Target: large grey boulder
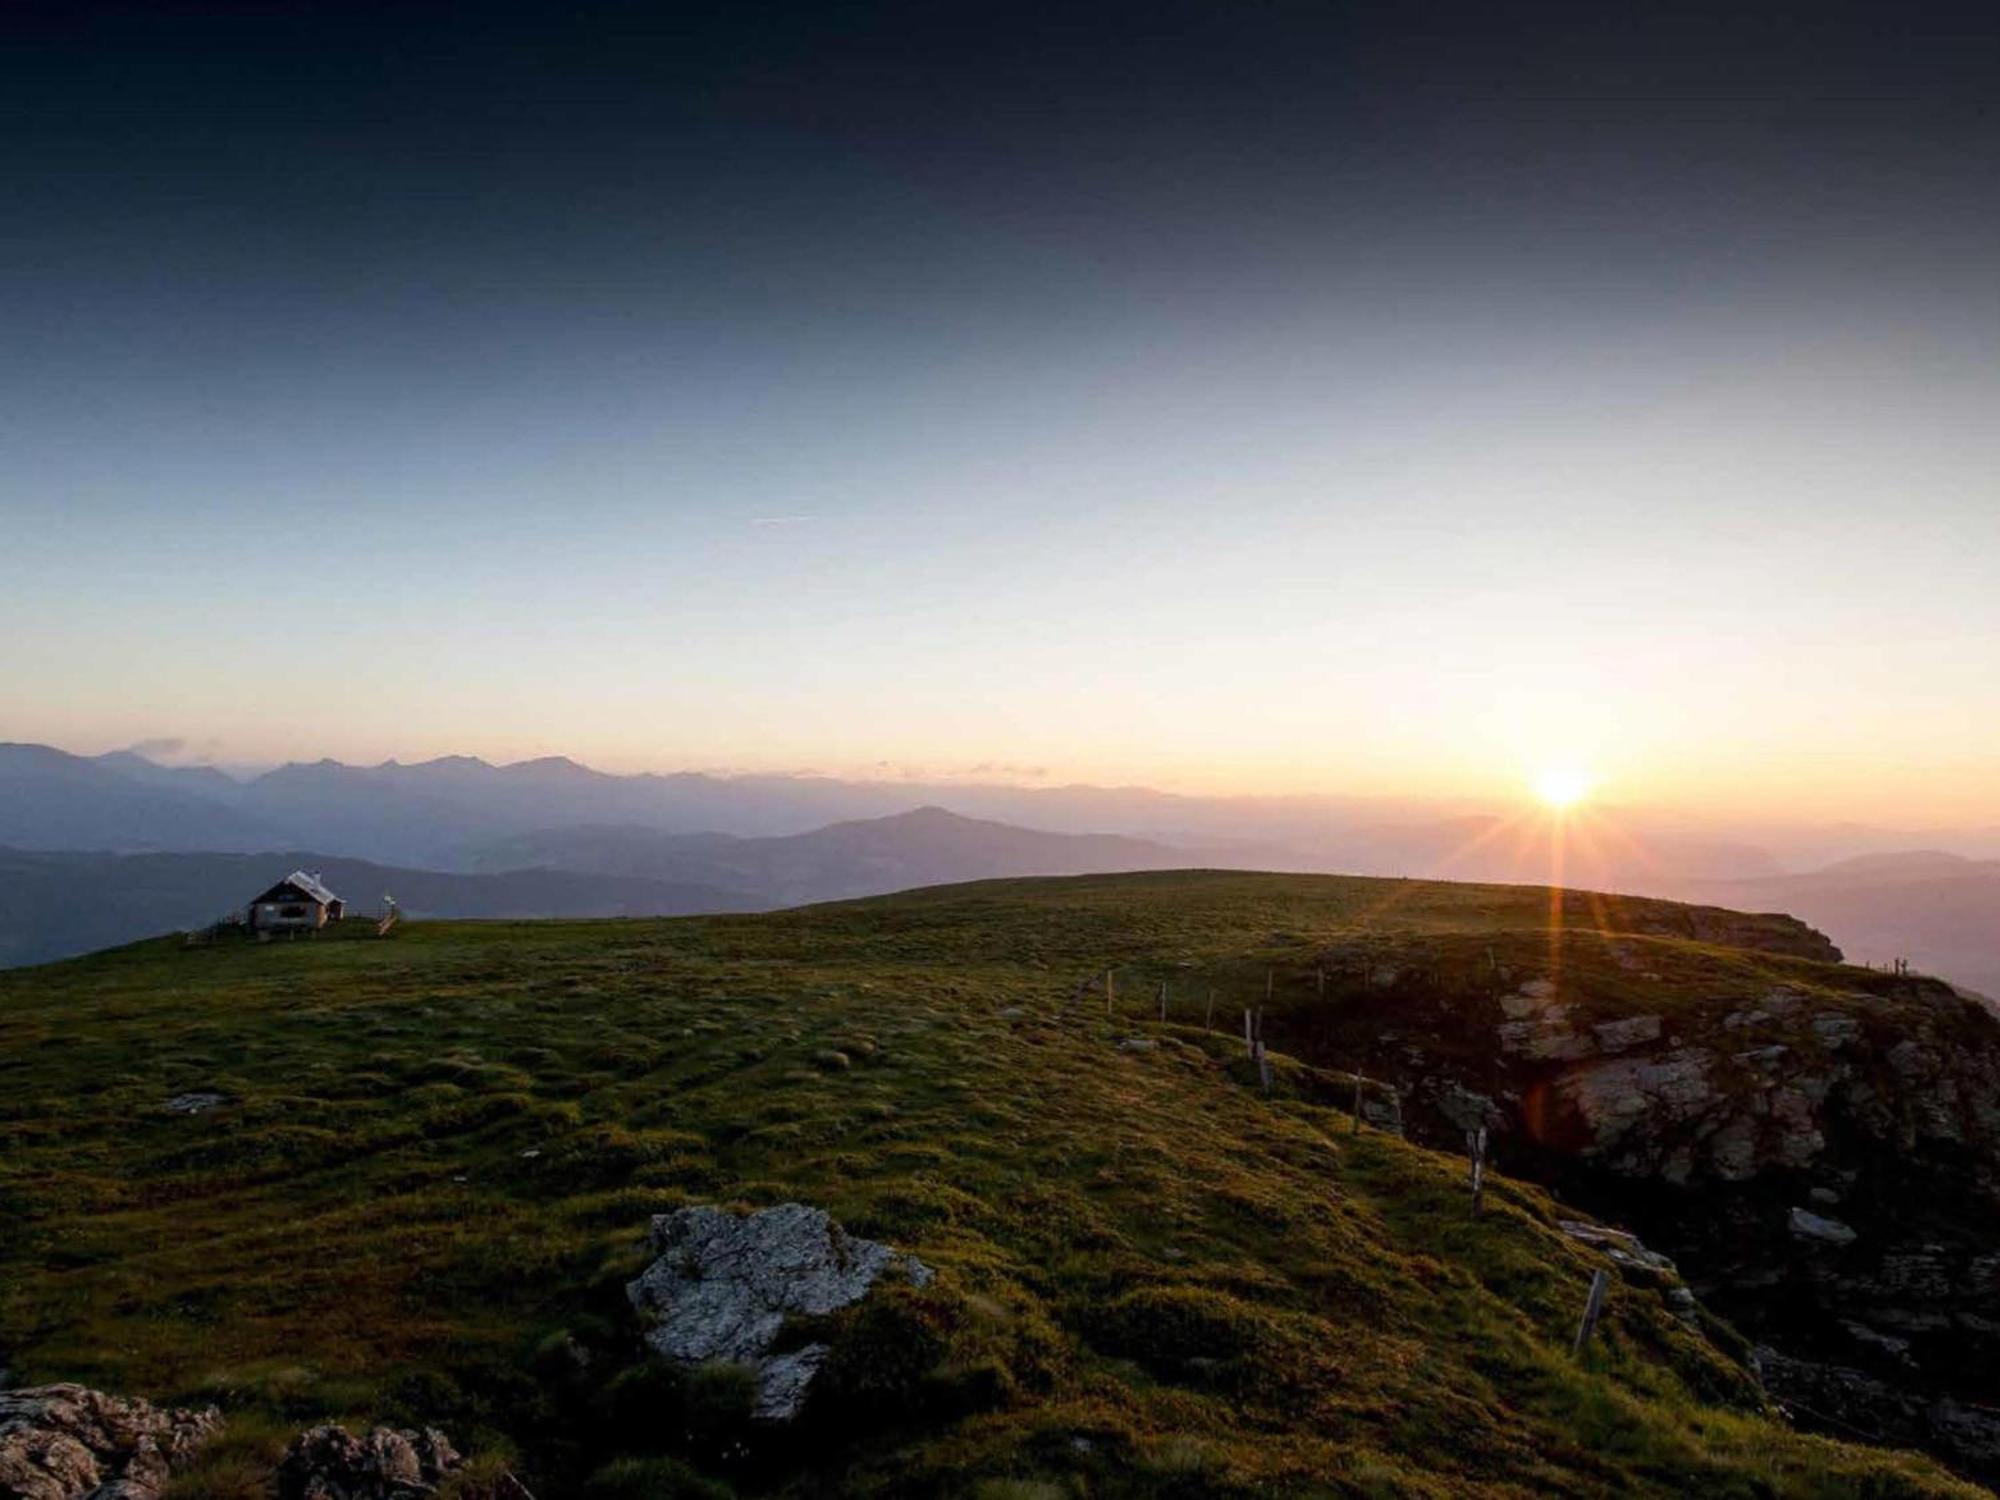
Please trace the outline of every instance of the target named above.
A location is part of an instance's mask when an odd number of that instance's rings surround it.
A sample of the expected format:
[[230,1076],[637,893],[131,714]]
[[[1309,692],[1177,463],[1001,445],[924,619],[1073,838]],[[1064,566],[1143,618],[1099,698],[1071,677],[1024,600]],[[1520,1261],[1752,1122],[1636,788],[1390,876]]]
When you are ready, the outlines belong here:
[[920,1261],[880,1243],[848,1235],[823,1209],[789,1203],[740,1217],[710,1205],[685,1208],[653,1218],[650,1239],[659,1257],[626,1288],[633,1306],[654,1321],[645,1336],[647,1344],[667,1361],[689,1368],[712,1362],[744,1364],[755,1370],[758,1386],[756,1417],[787,1421],[801,1410],[814,1376],[830,1350],[820,1343],[774,1355],[770,1351],[787,1317],[825,1315],[858,1302],[885,1274],[901,1275],[920,1288],[930,1282],[934,1273]]
[[112,1396],[81,1385],[65,1383],[0,1392],[0,1500],[155,1500],[174,1472],[186,1464],[223,1423],[215,1407],[198,1410],[158,1408],[145,1401]]

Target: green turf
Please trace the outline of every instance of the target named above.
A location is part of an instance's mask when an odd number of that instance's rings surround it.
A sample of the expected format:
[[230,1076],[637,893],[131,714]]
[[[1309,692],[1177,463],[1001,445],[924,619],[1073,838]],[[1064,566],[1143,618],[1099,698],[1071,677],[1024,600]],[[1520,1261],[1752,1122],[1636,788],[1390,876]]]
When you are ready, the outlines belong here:
[[[256,1495],[283,1435],[317,1416],[435,1422],[558,1495],[883,1494],[985,1497],[1261,1495],[1970,1494],[1927,1461],[1799,1436],[1767,1414],[1740,1369],[1666,1310],[1658,1287],[1617,1280],[1598,1348],[1573,1362],[1567,1343],[1597,1257],[1557,1234],[1546,1195],[1502,1179],[1470,1222],[1461,1163],[1347,1124],[1285,1063],[1277,1099],[1254,1089],[1232,1033],[1267,972],[1334,944],[1546,943],[1547,892],[1400,882],[1193,873],[986,884],[765,916],[594,923],[409,924],[384,941],[347,929],[315,941],[186,948],[169,939],[0,978],[0,1353],[21,1380],[72,1379],[153,1398],[221,1402],[234,1434],[177,1487],[181,1498]],[[914,1250],[941,1271],[931,1290],[885,1292],[840,1319],[816,1412],[782,1443],[747,1426],[736,1372],[682,1378],[646,1364],[621,1297],[650,1214],[695,1200],[759,1206],[795,1198],[823,1205],[852,1229]],[[167,1096],[195,1088],[225,1091],[229,1106],[191,1119],[164,1113]],[[1079,977],[1117,965],[1121,1005],[1073,997]],[[1666,942],[1661,951],[1692,970],[1754,961]],[[1200,1026],[1208,988],[1219,990],[1217,1033]],[[1171,983],[1172,1020],[1156,1021],[1159,980]]]

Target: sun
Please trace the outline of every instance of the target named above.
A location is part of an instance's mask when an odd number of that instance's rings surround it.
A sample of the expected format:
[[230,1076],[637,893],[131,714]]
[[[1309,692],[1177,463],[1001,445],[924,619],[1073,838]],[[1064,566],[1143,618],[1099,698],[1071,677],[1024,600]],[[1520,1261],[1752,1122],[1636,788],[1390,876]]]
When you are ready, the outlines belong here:
[[1532,785],[1536,796],[1546,807],[1558,812],[1567,811],[1585,799],[1593,789],[1594,781],[1587,771],[1575,766],[1546,767],[1534,777]]

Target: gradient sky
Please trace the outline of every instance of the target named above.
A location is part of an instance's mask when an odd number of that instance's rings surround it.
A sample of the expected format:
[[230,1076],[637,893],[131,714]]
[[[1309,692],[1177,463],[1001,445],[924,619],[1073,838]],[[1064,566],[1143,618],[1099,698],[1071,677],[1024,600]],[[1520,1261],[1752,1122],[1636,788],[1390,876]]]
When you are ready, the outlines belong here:
[[1047,776],[1202,789],[1489,795],[1550,762],[1587,765],[1625,800],[1914,822],[2000,818],[2000,23],[1922,6],[985,5],[492,6],[15,4],[0,12],[0,736],[95,750],[168,735],[227,761],[567,753],[610,769],[1033,766]]

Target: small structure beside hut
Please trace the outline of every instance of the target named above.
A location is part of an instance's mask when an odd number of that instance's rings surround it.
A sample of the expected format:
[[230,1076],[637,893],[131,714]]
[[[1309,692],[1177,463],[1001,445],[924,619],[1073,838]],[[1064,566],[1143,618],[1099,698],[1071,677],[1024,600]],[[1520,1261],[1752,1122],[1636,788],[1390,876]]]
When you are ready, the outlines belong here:
[[344,915],[345,903],[323,884],[317,873],[295,870],[284,879],[253,899],[247,909],[246,924],[255,933],[316,931],[330,920],[338,920]]

